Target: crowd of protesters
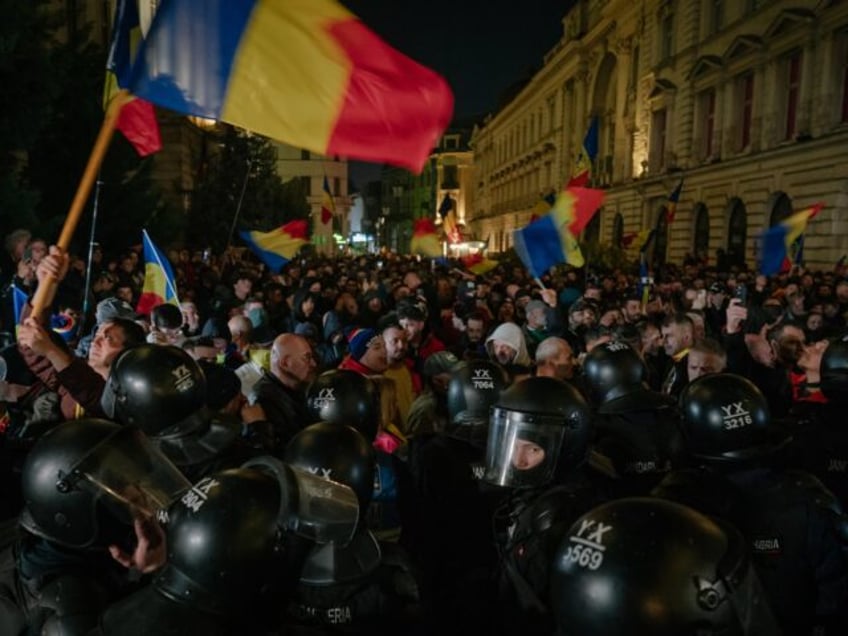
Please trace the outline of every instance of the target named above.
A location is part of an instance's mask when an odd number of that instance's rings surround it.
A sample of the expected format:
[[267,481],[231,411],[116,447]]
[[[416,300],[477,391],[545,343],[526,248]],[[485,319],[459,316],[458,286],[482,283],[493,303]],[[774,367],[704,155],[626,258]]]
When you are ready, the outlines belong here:
[[[126,349],[170,344],[204,368],[206,408],[238,419],[243,446],[281,458],[314,420],[307,395],[326,371],[341,370],[368,377],[380,394],[378,424],[372,438],[377,457],[399,482],[427,439],[450,432],[453,421],[448,396],[453,374],[462,364],[491,363],[503,370],[505,386],[515,387],[527,379],[547,377],[570,384],[590,404],[598,401],[586,363],[597,349],[621,343],[638,356],[645,390],[676,404],[699,377],[731,373],[748,378],[763,395],[771,418],[796,428],[805,415],[829,401],[821,390],[820,365],[828,346],[845,334],[848,317],[848,271],[808,271],[799,265],[770,278],[742,265],[720,267],[688,257],[683,264],[657,266],[649,283],[638,276],[637,267],[617,269],[560,267],[537,280],[516,260],[504,259],[486,273],[474,274],[456,259],[431,259],[391,253],[326,257],[311,254],[291,260],[281,272],[271,272],[247,249],[230,249],[219,255],[184,248],[169,250],[180,306],[162,304],[144,316],[135,312],[146,274],[139,248],[111,254],[96,247],[91,262],[63,253],[22,229],[5,237],[1,331],[5,332],[2,427],[7,447],[20,450],[10,439],[35,438],[59,423],[81,418],[113,418],[102,399],[116,360]],[[433,556],[415,538],[416,530],[399,527],[418,517],[386,500],[375,490],[369,518],[379,539],[410,550],[410,568],[425,571],[421,595],[414,594],[416,606],[447,595],[432,587],[446,584],[426,561]],[[475,625],[481,634],[509,628],[481,606],[490,597],[482,592],[465,607],[472,617],[436,611],[435,625]],[[15,315],[13,286],[30,298],[47,275],[59,281],[51,306],[43,316]],[[3,542],[10,542],[21,501],[6,473],[21,466],[11,460],[3,472]],[[827,592],[843,608],[825,615],[842,620],[848,596],[848,570],[842,564],[832,572],[837,579]],[[844,506],[848,467],[816,474]],[[404,615],[410,625],[434,627],[418,610]],[[649,495],[641,486],[633,493],[622,487],[617,493]],[[624,473],[612,451],[612,472]]]

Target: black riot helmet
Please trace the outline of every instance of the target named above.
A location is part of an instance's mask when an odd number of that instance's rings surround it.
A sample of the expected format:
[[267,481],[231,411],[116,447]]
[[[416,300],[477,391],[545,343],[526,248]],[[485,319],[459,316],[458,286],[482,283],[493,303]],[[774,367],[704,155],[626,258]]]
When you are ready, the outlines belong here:
[[648,389],[645,384],[647,372],[644,362],[633,348],[623,342],[609,342],[595,347],[587,354],[583,364],[584,373],[591,392],[592,400],[600,414],[610,414],[628,412],[638,410],[650,410],[669,406],[668,399],[661,395]]
[[821,382],[821,391],[830,402],[839,404],[848,402],[848,334],[829,344],[822,357],[820,366]]
[[587,456],[590,437],[590,410],[580,393],[568,383],[549,377],[532,377],[514,384],[502,392],[492,412],[487,443],[485,481],[502,486],[525,487],[541,486],[551,481],[557,472],[562,474],[581,464]]
[[719,523],[683,505],[655,498],[625,498],[601,505],[579,518],[563,538],[555,553],[551,575],[551,603],[554,617],[563,636],[650,634],[654,636],[672,636],[706,634],[729,636],[779,633],[753,568],[749,562],[744,539],[735,528]]
[[353,534],[358,516],[355,494],[345,486],[328,482],[285,465],[274,458],[262,457],[251,461],[241,468],[226,470],[201,479],[170,509],[167,533],[168,559],[163,569],[153,582],[156,589],[170,599],[213,614],[232,615],[255,602],[256,597],[297,574],[286,567],[296,535],[318,543],[329,541],[348,541]]
[[377,433],[380,410],[380,397],[378,387],[374,381],[357,372],[349,370],[331,370],[320,374],[307,389],[307,409],[316,422],[326,422],[351,426],[364,435],[369,441],[373,441]]
[[144,344],[129,349],[121,353],[114,362],[101,400],[101,404],[107,416],[122,423],[136,425],[147,434],[155,437],[177,435],[195,429],[205,420],[206,384],[204,375],[197,362],[185,351],[177,347],[152,344]]
[[740,464],[768,456],[785,446],[791,438],[771,421],[767,401],[759,389],[749,380],[739,375],[723,373],[702,376],[685,387],[680,397],[682,420],[681,426],[687,451],[695,457],[715,462]]
[[501,393],[508,386],[508,377],[504,369],[494,362],[480,359],[461,363],[452,370],[447,392],[447,404],[452,428],[466,426],[488,426],[491,407],[496,403]]
[[364,436],[351,426],[344,426],[327,422],[320,422],[309,426],[297,433],[286,447],[284,459],[287,464],[320,477],[347,485],[356,493],[362,517],[370,503],[374,486],[375,456],[374,450]]
[[69,548],[101,548],[122,538],[135,517],[149,518],[171,503],[191,485],[165,456],[135,427],[126,427],[101,419],[85,419],[61,423],[41,437],[27,457],[22,470],[21,481],[25,506],[20,519],[22,527],[34,534]]

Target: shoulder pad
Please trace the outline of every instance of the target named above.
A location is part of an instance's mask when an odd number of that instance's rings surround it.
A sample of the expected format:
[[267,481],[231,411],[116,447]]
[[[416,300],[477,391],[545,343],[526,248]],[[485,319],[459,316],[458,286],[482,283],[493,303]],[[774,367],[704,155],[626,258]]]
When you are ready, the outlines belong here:
[[797,470],[785,471],[784,477],[788,485],[794,486],[808,496],[815,505],[820,508],[826,509],[838,515],[845,516],[845,512],[841,504],[834,494],[815,476],[804,471]]

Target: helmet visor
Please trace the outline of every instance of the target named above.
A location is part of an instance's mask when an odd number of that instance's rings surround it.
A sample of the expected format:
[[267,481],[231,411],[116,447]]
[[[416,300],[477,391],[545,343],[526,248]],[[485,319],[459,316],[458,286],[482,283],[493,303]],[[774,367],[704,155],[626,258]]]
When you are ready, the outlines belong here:
[[191,483],[142,432],[134,427],[122,427],[95,447],[71,469],[69,476],[76,486],[90,490],[101,496],[104,502],[123,519],[128,520],[139,517],[148,518],[165,509],[191,487]]
[[345,545],[351,541],[356,530],[359,514],[359,502],[353,490],[346,485],[319,477],[294,467],[286,466],[296,492],[284,492],[284,497],[288,496],[288,504],[281,513],[285,515],[285,527],[294,532],[317,543],[334,543]]
[[540,416],[497,408],[493,410],[487,445],[485,480],[495,485],[511,487],[532,487],[541,486],[549,482],[553,476],[565,431],[561,418]]
[[359,519],[359,502],[355,493],[349,486],[314,475],[308,472],[288,465],[275,458],[264,456],[247,461],[243,467],[260,469],[273,474],[280,484],[282,498],[279,513],[279,525],[286,530],[319,544],[332,542],[341,545],[346,545],[353,539]]

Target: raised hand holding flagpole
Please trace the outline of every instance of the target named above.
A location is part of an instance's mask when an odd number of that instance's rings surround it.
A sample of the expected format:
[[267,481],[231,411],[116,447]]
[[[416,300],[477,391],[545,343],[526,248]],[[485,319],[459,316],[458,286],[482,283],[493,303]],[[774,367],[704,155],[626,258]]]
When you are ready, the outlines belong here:
[[[71,205],[60,235],[56,245],[63,254],[67,252],[83,211],[86,202],[94,184],[115,130],[120,111],[124,104],[129,101],[131,95],[125,90],[120,90],[109,104],[102,124],[81,180]],[[45,308],[52,303],[58,281],[53,276],[40,281],[32,302],[33,307],[32,316],[39,317]]]

